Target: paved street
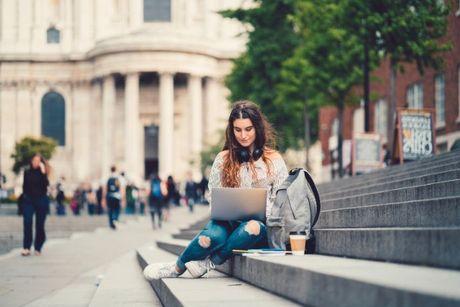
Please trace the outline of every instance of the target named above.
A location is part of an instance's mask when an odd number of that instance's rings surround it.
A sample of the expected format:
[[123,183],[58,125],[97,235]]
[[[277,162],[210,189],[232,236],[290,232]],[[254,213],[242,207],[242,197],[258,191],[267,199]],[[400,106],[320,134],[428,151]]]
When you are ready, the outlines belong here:
[[116,288],[120,283],[125,285],[120,289],[126,289],[126,295],[118,298],[117,305],[149,305],[159,303],[148,283],[143,280],[140,269],[135,259],[134,249],[160,238],[167,238],[172,233],[206,216],[208,212],[208,207],[196,206],[195,214],[190,214],[185,208],[173,209],[170,221],[166,222],[161,230],[152,230],[149,217],[142,217],[120,224],[117,231],[113,231],[108,228],[100,228],[93,232],[85,233],[76,233],[69,239],[56,239],[48,241],[45,245],[42,256],[20,257],[17,249],[0,257],[0,306],[88,306],[92,301],[97,291],[97,284],[101,282],[106,287]]

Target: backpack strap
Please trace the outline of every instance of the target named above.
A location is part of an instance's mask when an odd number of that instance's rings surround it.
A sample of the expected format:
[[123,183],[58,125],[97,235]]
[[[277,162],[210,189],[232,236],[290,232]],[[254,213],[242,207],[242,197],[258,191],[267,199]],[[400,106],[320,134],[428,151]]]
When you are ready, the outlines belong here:
[[289,175],[297,176],[300,171],[303,171],[306,179],[308,182],[311,188],[315,198],[317,206],[317,209],[315,217],[312,226],[313,227],[316,223],[319,217],[320,211],[321,211],[320,196],[316,186],[311,176],[308,171],[302,168],[294,168],[289,171]]

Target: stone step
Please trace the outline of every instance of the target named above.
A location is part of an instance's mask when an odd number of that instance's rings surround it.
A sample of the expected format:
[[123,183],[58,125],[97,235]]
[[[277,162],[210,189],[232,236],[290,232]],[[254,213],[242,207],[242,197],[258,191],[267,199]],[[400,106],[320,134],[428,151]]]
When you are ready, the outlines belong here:
[[424,200],[417,200],[375,205],[338,209],[322,210],[314,229],[329,228],[356,228],[389,227],[437,227],[460,226],[460,197],[456,196],[454,197],[448,197]]
[[315,230],[316,240],[316,252],[319,254],[341,256],[364,259],[377,260],[448,268],[460,270],[460,227],[418,228],[396,228],[363,228],[319,229]]
[[[460,161],[455,161],[455,162],[439,166],[428,167],[414,170],[409,172],[405,172],[389,176],[385,176],[378,178],[374,179],[370,179],[356,182],[349,178],[345,179],[339,183],[337,180],[337,186],[332,186],[326,189],[323,188],[320,194],[323,195],[340,191],[345,191],[349,189],[359,188],[379,184],[388,183],[394,181],[406,179],[437,173],[453,170],[460,168]],[[352,180],[349,182],[345,180]]]
[[191,240],[198,234],[200,230],[196,230],[190,229],[191,230],[186,230],[179,232],[181,233],[173,234],[172,236],[173,238],[178,239],[187,240]]
[[185,228],[181,228],[181,231],[186,230],[199,230],[203,229],[208,222],[209,222],[209,218],[202,220],[195,223],[190,226]]
[[[163,306],[264,306],[298,306],[297,304],[251,285],[245,282],[221,273],[214,271],[207,277],[197,279],[193,279],[187,272],[178,278],[168,278],[150,282],[152,287],[157,294]],[[173,254],[167,253],[152,246],[145,246],[137,250],[137,255],[138,261],[142,269],[149,264],[155,262],[162,262],[173,261],[177,258]]]
[[137,262],[137,255],[133,250],[110,263],[104,274],[99,276],[95,282],[98,282],[97,289],[94,294],[89,305],[91,307],[120,306],[162,306],[160,301],[151,288],[147,281],[143,277],[142,272]]
[[[351,257],[356,258],[415,264],[456,269],[460,269],[460,257],[455,256],[460,254],[460,224],[458,219],[450,221],[455,225],[449,227],[442,223],[443,227],[402,227],[398,224],[393,227],[379,227],[373,224],[368,228],[321,228],[315,228],[316,239],[316,252],[320,254]],[[195,237],[198,231],[188,231],[173,235],[173,238],[189,241]],[[457,217],[460,210],[457,205]]]
[[456,151],[455,153],[450,153],[446,156],[439,156],[435,158],[426,159],[421,161],[410,163],[404,165],[392,166],[382,169],[374,171],[370,173],[336,180],[318,185],[319,193],[324,193],[345,186],[371,180],[386,178],[397,175],[406,174],[414,171],[437,167],[441,167],[445,165],[457,162],[460,160],[460,151]]
[[401,188],[371,193],[349,196],[348,197],[332,199],[321,202],[321,209],[323,210],[354,207],[381,204],[418,200],[431,199],[454,196],[460,196],[460,180],[450,180],[448,181],[440,182],[416,186],[405,188]]
[[[222,266],[218,266],[218,270],[270,292],[284,297],[303,305],[314,306],[403,306],[460,306],[460,272],[456,271],[398,264],[320,255],[306,255],[304,256],[276,256],[269,257],[253,256],[247,257],[237,256]],[[188,241],[178,240],[158,241],[158,247],[178,255],[185,247]]]
[[421,176],[413,177],[402,179],[393,179],[393,181],[385,182],[380,182],[370,185],[361,185],[358,187],[348,188],[344,190],[331,192],[323,194],[321,194],[321,200],[323,201],[350,196],[395,189],[399,188],[416,186],[445,181],[460,179],[460,168],[459,168],[437,173],[429,174],[424,174]]

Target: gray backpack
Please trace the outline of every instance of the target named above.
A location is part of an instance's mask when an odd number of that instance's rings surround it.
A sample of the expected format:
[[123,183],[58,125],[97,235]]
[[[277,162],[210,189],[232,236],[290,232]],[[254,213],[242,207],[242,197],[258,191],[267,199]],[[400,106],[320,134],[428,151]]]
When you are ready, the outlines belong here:
[[313,253],[315,245],[313,227],[318,219],[320,211],[320,201],[319,194],[313,180],[308,172],[301,168],[298,168],[290,170],[289,175],[276,192],[276,197],[269,216],[266,223],[269,244],[271,248],[277,248],[286,249],[286,245],[289,241],[289,232],[294,231],[305,231],[309,240],[307,247],[307,253]]

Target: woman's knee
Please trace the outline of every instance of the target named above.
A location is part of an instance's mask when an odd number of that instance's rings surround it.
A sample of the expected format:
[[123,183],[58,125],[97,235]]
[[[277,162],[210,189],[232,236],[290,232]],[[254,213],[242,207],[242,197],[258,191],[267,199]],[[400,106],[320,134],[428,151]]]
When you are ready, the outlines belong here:
[[209,223],[205,229],[198,235],[198,239],[197,241],[199,246],[203,248],[209,248],[212,246],[213,248],[224,243],[227,238],[228,235],[226,230],[223,226],[210,223]]
[[251,236],[258,236],[265,233],[266,231],[266,227],[262,222],[254,220],[249,220],[251,221],[246,222],[244,227],[244,231]]

